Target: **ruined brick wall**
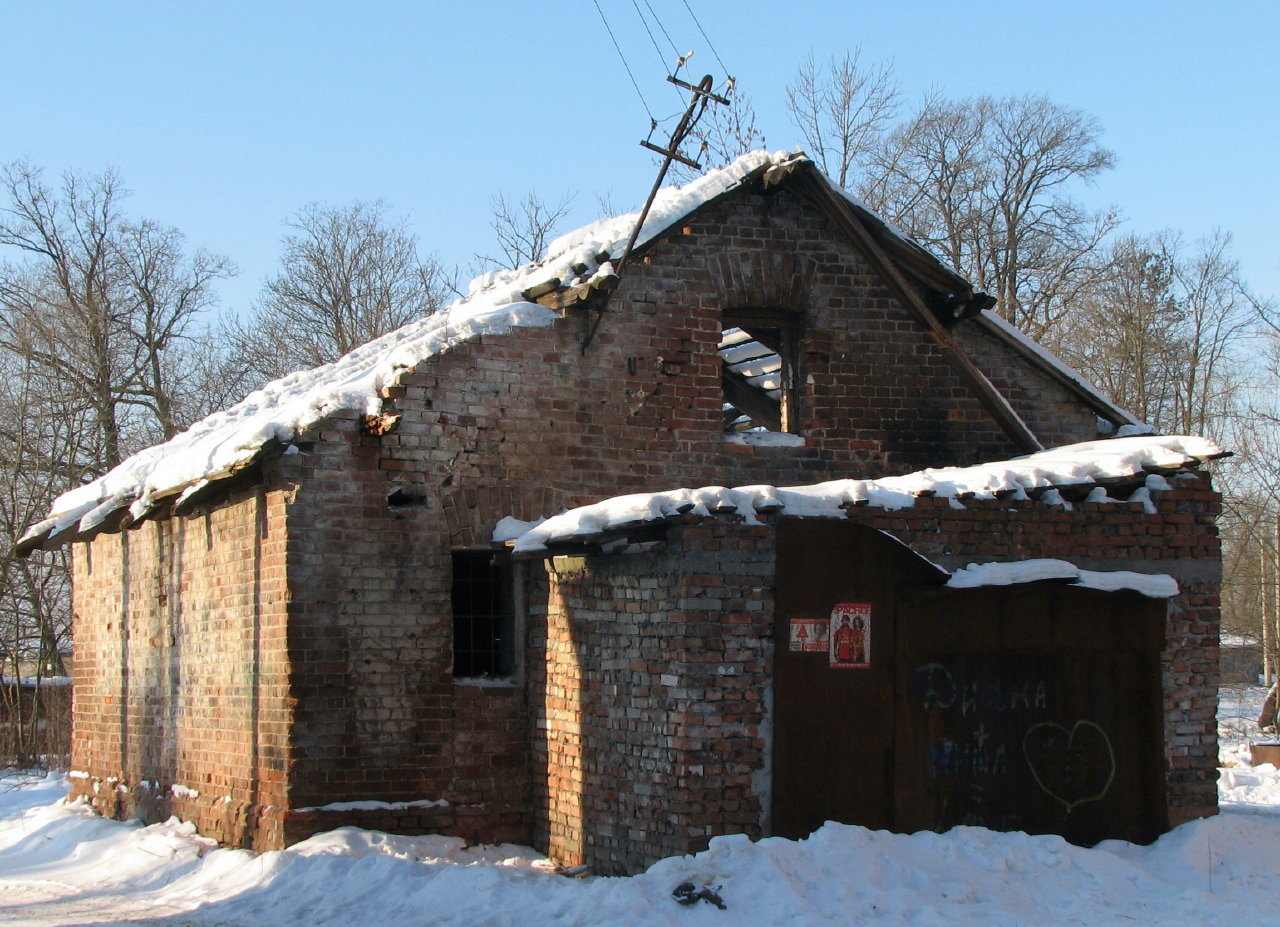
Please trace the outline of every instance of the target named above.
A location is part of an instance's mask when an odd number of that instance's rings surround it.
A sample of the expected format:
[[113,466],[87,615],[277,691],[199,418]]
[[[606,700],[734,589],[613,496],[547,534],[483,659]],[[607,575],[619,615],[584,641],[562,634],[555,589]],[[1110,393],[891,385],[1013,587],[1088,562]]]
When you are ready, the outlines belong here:
[[663,553],[594,558],[559,558],[547,570],[530,614],[529,695],[533,725],[534,834],[538,845],[566,864],[586,864],[600,874],[632,873],[662,857],[702,850],[712,835],[735,833],[761,836],[769,801],[758,780],[767,761],[763,729],[772,663],[772,528],[709,524],[673,528]]
[[105,815],[156,821],[174,814],[195,822],[201,831],[230,845],[263,848],[279,845],[286,794],[289,719],[287,654],[284,645],[286,603],[282,493],[245,490],[205,513],[145,524],[133,531],[103,536],[76,547],[74,583],[74,726],[71,767],[72,795],[84,795]]
[[969,356],[1014,407],[1046,448],[1096,439],[1098,435],[1097,417],[1085,408],[1055,379],[1014,350],[1000,337],[973,321],[958,324],[953,331],[958,342]]
[[[657,551],[547,560],[543,587],[531,597],[529,694],[534,725],[535,839],[538,847],[567,863],[586,863],[599,873],[636,872],[663,856],[698,851],[712,834],[768,835],[771,656],[775,536],[773,525],[743,526],[732,516],[680,519],[669,528],[665,546]],[[993,560],[1064,559],[1086,569],[1168,573],[1177,579],[1182,592],[1169,603],[1163,661],[1165,774],[1170,824],[1216,813],[1219,552],[1215,526],[1220,500],[1206,479],[1183,477],[1171,489],[1149,493],[1158,513],[1149,514],[1143,502],[1076,503],[1071,509],[1029,500],[968,501],[961,510],[942,499],[923,498],[905,511],[853,506],[847,518],[900,539],[919,554],[950,569]]]
[[[522,679],[482,687],[452,678],[451,549],[488,545],[494,524],[505,515],[528,519],[617,494],[685,485],[812,482],[844,476],[871,476],[1007,456],[1015,450],[957,378],[935,344],[849,242],[818,210],[786,190],[766,193],[743,191],[708,205],[636,254],[589,343],[595,314],[573,311],[550,326],[482,336],[422,363],[386,391],[386,412],[400,418],[386,435],[366,434],[356,414],[339,414],[302,434],[282,457],[271,451],[270,541],[261,547],[286,566],[261,595],[215,598],[201,591],[234,563],[243,575],[257,547],[244,548],[242,497],[212,509],[200,560],[184,552],[185,591],[144,610],[149,623],[216,611],[222,624],[200,628],[199,647],[226,648],[205,658],[195,646],[146,659],[155,679],[220,679],[200,661],[247,654],[243,638],[227,638],[222,628],[255,627],[270,608],[272,649],[255,645],[254,660],[288,667],[287,694],[293,713],[269,721],[288,762],[288,791],[271,798],[290,810],[253,840],[287,842],[338,824],[449,832],[473,839],[527,840],[532,826],[528,762],[529,720]],[[133,751],[140,724],[117,710],[127,653],[130,694],[152,685],[137,681],[137,640],[151,640],[150,625],[119,644],[120,590],[152,586],[173,561],[160,527],[186,539],[199,526],[183,516],[94,542],[105,554],[77,577],[82,646],[100,653],[86,669],[86,770],[97,776],[141,777],[143,768],[106,760]],[[720,341],[723,309],[756,307],[801,313],[802,446],[749,448],[723,442]],[[219,708],[131,694],[144,705],[152,740],[203,724],[250,725],[240,714],[262,709],[232,701]],[[259,775],[240,761],[238,739],[221,774],[199,768],[190,778],[210,775],[208,795],[261,804],[244,784]],[[352,801],[383,803],[368,811],[330,807]],[[209,812],[173,805],[181,813],[213,822]],[[162,757],[147,763],[169,777],[171,763]],[[206,832],[233,834],[233,825],[210,823]]]
[[[336,416],[300,443],[301,451],[279,459],[283,476],[297,484],[286,513],[292,542],[287,553],[291,596],[288,648],[294,669],[291,692],[296,703],[292,741],[294,758],[287,836],[290,843],[318,830],[349,824],[408,833],[440,832],[489,841],[528,839],[527,728],[522,691],[516,683],[480,686],[455,683],[451,673],[450,544],[439,506],[388,498],[427,454],[401,455],[399,448],[417,448],[421,424],[407,420],[395,436],[381,438],[362,432],[358,415]],[[326,807],[347,802],[379,803],[362,809]]]
[[[520,693],[455,683],[451,665],[450,550],[488,544],[494,524],[505,515],[528,519],[621,493],[687,484],[812,481],[852,473],[864,475],[1012,450],[956,380],[933,346],[825,217],[791,195],[748,196],[707,208],[633,263],[586,351],[582,346],[595,317],[571,315],[545,327],[482,336],[421,364],[387,391],[386,411],[400,417],[394,429],[381,437],[361,433],[356,415],[335,417],[298,441],[302,452],[281,458],[282,473],[299,487],[289,508],[289,567],[293,601],[289,642],[296,671],[295,810],[354,800],[448,802],[427,811],[399,809],[411,830],[430,825],[470,835],[481,817],[508,840],[527,833],[530,809],[522,764],[528,728]],[[804,447],[752,448],[724,444],[718,354],[723,306],[772,305],[810,313],[804,346],[809,426]],[[297,835],[318,822],[360,823],[364,818],[328,811],[293,815]],[[486,699],[487,729],[471,729],[467,705]]]

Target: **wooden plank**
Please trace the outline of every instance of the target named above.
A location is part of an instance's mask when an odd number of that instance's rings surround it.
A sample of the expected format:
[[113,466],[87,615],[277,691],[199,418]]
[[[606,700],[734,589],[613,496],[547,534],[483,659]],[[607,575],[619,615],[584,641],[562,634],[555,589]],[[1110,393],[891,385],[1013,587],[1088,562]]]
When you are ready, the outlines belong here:
[[924,302],[845,200],[829,187],[813,170],[797,174],[795,181],[803,191],[823,207],[850,237],[877,270],[881,272],[896,292],[903,304],[925,328],[966,385],[973,391],[981,404],[1022,452],[1031,453],[1045,449],[1043,445],[1019,417],[1008,402],[967,355]]
[[750,384],[744,377],[725,366],[722,371],[722,384],[725,400],[751,419],[757,424],[771,431],[782,431],[781,405],[773,400],[768,394]]

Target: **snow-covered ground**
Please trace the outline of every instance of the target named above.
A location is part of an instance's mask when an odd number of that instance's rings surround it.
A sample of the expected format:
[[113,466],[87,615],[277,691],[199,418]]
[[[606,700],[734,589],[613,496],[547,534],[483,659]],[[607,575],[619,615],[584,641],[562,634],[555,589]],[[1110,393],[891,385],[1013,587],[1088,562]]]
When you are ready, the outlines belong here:
[[[666,859],[633,878],[567,878],[530,849],[511,846],[468,849],[451,837],[402,837],[347,828],[320,835],[285,851],[260,854],[220,848],[177,821],[145,827],[104,820],[82,805],[63,804],[64,779],[39,780],[0,792],[0,923],[20,927],[59,925],[162,924],[172,927],[317,927],[361,922],[381,925],[755,925],[872,924],[897,925],[1187,925],[1280,923],[1280,778],[1274,766],[1249,767],[1249,741],[1261,739],[1254,724],[1264,690],[1245,686],[1224,691],[1218,720],[1222,739],[1221,816],[1181,826],[1148,848],[1113,842],[1083,850],[1054,837],[1001,834],[975,828],[905,836],[830,823],[805,840],[719,838],[697,856]],[[685,882],[716,891],[726,908],[701,900],[684,907],[671,896]]]

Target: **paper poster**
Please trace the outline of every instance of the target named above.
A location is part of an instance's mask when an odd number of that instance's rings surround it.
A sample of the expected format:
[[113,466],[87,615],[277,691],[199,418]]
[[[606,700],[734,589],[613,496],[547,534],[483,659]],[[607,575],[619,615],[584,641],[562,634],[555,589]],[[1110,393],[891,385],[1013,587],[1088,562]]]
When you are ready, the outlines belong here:
[[793,652],[816,652],[821,653],[828,651],[828,629],[829,623],[827,619],[793,618],[790,621],[789,650]]
[[833,609],[829,621],[829,659],[831,667],[841,669],[866,668],[870,666],[871,603],[838,603]]

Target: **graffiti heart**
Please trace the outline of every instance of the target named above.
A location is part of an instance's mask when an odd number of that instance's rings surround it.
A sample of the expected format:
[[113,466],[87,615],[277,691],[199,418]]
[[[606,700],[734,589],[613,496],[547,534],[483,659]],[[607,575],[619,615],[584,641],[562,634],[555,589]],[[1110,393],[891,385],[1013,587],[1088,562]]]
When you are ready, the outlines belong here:
[[1068,815],[1079,805],[1100,800],[1105,796],[1114,781],[1116,770],[1114,752],[1106,732],[1094,722],[1079,719],[1071,728],[1055,722],[1039,722],[1029,727],[1022,741],[1023,754],[1037,784],[1044,792],[1064,806]]

